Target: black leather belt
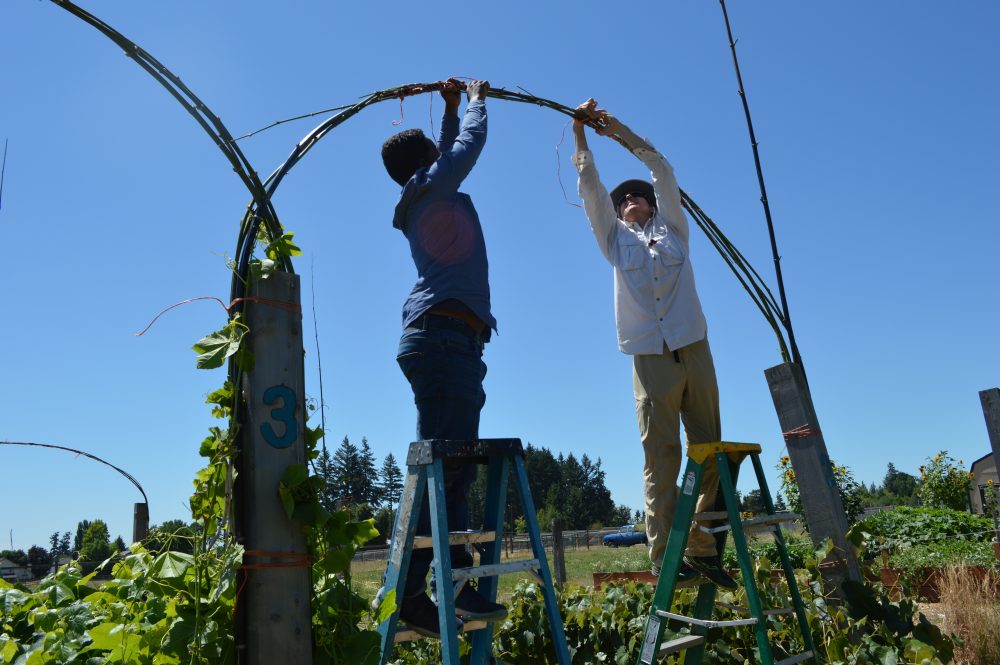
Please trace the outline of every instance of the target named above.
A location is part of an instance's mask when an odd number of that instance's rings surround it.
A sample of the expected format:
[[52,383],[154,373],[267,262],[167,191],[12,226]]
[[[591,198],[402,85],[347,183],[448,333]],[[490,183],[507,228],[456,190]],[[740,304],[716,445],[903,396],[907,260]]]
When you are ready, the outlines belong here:
[[424,330],[437,329],[449,330],[463,334],[477,341],[484,341],[482,335],[477,332],[464,321],[457,318],[439,314],[427,313],[422,315],[409,324],[408,327]]

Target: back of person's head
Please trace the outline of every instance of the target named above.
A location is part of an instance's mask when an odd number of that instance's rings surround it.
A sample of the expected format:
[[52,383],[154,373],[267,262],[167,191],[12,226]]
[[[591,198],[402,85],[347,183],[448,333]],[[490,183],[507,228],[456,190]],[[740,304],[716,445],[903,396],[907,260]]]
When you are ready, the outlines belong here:
[[430,148],[432,144],[420,129],[409,129],[398,133],[386,140],[381,149],[381,156],[386,169],[391,178],[401,186],[405,185],[416,170],[427,163]]

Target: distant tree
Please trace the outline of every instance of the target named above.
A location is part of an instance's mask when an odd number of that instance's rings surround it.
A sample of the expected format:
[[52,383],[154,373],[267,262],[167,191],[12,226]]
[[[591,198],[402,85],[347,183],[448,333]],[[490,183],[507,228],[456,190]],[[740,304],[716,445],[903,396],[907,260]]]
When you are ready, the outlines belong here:
[[611,524],[623,525],[624,524],[632,523],[632,510],[627,506],[623,504],[617,507]]
[[27,552],[28,563],[33,577],[37,579],[46,575],[50,569],[52,560],[48,551],[43,547],[36,545],[32,545]]
[[341,444],[336,451],[332,460],[332,473],[335,490],[335,495],[338,506],[342,508],[355,503],[364,502],[361,493],[361,473],[360,454],[358,448],[345,436]]
[[65,554],[71,554],[73,550],[70,548],[71,542],[71,533],[67,531],[62,534],[60,541],[60,550]]
[[4,550],[0,552],[0,558],[3,558],[19,566],[28,566],[28,554],[23,550]]
[[359,501],[367,503],[374,508],[381,504],[381,498],[379,488],[379,478],[375,463],[375,457],[365,436],[363,437],[361,447],[358,453],[358,468],[356,492]]
[[774,504],[776,512],[783,512],[788,510],[787,506],[781,494],[778,493],[775,500]]
[[917,478],[907,473],[896,470],[892,462],[890,462],[883,483],[883,488],[886,493],[907,499],[914,497],[917,487]]
[[644,520],[644,512],[636,508],[634,516],[634,523],[638,524]]
[[123,552],[128,548],[122,537],[119,534],[116,538],[113,544],[115,548],[118,552]]
[[762,494],[760,489],[752,489],[743,497],[740,506],[741,511],[756,514],[766,513],[767,510],[763,500]]
[[316,470],[316,474],[322,478],[324,482],[319,498],[321,505],[327,510],[332,512],[336,510],[338,491],[338,479],[336,478],[333,460],[327,447],[324,445],[315,463]]
[[[173,519],[151,527],[147,536],[143,543],[147,550],[155,554],[161,553],[165,551],[172,551],[190,554],[194,553],[194,542],[197,536],[198,532],[193,526],[180,519]],[[122,551],[128,547],[119,547],[117,551]],[[118,547],[117,540],[114,546]]]
[[73,545],[73,551],[78,553],[82,550],[84,538],[84,534],[91,524],[90,520],[83,520],[78,523]]
[[403,487],[403,475],[393,454],[390,452],[386,456],[381,467],[379,475],[379,488],[382,504],[394,510],[400,499]]
[[106,523],[102,520],[97,519],[91,522],[83,536],[83,542],[80,551],[80,560],[87,562],[101,562],[108,558],[113,552],[108,529]]

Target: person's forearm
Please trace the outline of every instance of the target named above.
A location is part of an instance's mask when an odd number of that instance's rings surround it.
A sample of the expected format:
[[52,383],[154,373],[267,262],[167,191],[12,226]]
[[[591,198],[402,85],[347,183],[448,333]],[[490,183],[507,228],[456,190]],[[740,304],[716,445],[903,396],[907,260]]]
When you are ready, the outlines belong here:
[[625,142],[629,149],[633,151],[638,148],[649,150],[655,149],[641,137],[633,132],[630,128],[620,121],[615,129],[615,133]]
[[573,130],[576,152],[587,151],[589,148],[585,132],[585,127],[582,123],[574,122]]

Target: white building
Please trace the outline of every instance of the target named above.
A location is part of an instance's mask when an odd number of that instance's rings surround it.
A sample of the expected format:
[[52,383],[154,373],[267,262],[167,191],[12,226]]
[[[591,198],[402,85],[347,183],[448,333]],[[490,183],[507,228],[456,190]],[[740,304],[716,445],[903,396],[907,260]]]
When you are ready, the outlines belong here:
[[31,572],[29,567],[19,565],[5,558],[0,558],[0,578],[11,583],[19,583],[31,580],[32,578]]

